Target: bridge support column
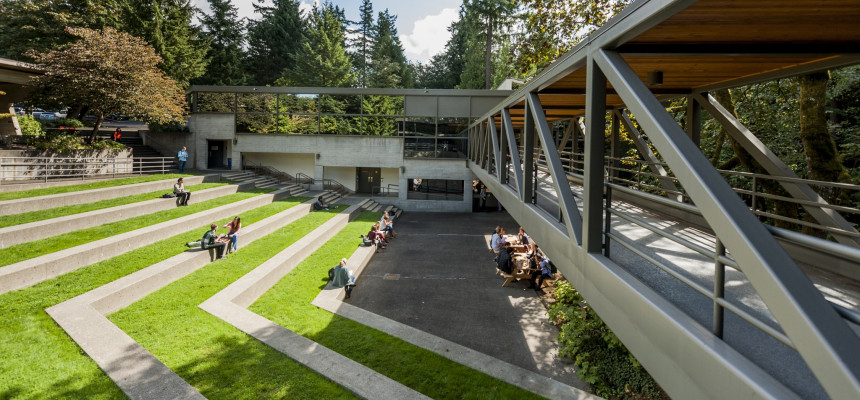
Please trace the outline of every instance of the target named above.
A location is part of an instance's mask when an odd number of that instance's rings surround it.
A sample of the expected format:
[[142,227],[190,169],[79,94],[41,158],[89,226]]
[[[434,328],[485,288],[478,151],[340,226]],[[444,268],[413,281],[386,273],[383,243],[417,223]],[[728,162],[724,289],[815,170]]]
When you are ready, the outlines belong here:
[[585,123],[586,127],[585,138],[584,182],[583,231],[583,249],[590,253],[601,253],[603,236],[603,212],[604,166],[606,107],[606,77],[598,67],[591,55],[587,60],[586,102]]

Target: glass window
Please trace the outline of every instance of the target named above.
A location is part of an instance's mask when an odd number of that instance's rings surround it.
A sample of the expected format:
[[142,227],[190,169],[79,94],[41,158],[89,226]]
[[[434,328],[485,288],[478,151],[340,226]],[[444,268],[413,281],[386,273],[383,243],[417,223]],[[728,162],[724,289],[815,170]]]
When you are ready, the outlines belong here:
[[464,180],[458,180],[426,179],[418,178],[408,178],[409,190],[406,197],[411,200],[433,200],[464,201]]
[[237,112],[276,112],[276,95],[269,93],[237,93]]
[[317,115],[303,115],[299,114],[295,115],[290,115],[280,114],[277,119],[277,133],[294,134],[317,134],[319,126]]
[[279,114],[318,114],[318,106],[317,104],[318,96],[314,94],[280,94],[278,98],[279,103]]
[[438,134],[440,137],[445,136],[449,136],[468,137],[467,127],[468,129],[468,118],[439,118],[438,123]]
[[360,117],[354,116],[340,116],[322,115],[320,118],[320,134],[327,134],[350,135],[360,135],[360,125],[361,121]]
[[431,117],[409,117],[404,119],[401,134],[407,136],[435,136],[436,126],[435,118]]
[[377,116],[373,117],[363,117],[363,129],[362,133],[365,135],[393,136],[398,134],[398,117],[388,117]]
[[363,99],[363,111],[364,115],[403,115],[403,96],[384,96],[366,95]]
[[467,139],[440,138],[437,141],[437,153],[439,158],[466,158],[466,147]]
[[436,158],[435,138],[406,138],[404,141],[404,157],[413,158]]
[[239,113],[236,117],[236,132],[247,133],[271,133],[276,131],[275,123],[276,121],[273,114],[265,113]]
[[225,112],[230,113],[234,112],[234,93],[197,92],[196,91],[197,101],[197,105],[196,112]]
[[361,96],[357,95],[346,96],[340,95],[320,95],[321,112],[325,114],[361,114]]

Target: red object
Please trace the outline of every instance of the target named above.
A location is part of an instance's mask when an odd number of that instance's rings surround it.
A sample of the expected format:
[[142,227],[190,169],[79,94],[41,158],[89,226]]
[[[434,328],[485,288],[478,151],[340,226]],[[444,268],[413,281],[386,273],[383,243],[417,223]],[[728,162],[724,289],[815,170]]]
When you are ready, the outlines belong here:
[[113,134],[113,137],[114,141],[118,141],[121,137],[121,129],[119,128],[117,128]]

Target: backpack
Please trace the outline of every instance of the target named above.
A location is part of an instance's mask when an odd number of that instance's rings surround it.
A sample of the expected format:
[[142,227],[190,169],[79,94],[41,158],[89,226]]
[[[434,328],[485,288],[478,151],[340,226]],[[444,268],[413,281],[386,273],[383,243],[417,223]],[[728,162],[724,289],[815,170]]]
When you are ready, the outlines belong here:
[[369,239],[366,235],[360,235],[360,236],[362,239],[362,244],[360,245],[367,247],[371,246],[375,243],[373,241]]
[[328,270],[328,277],[329,281],[332,281],[334,277],[334,271],[335,267],[333,267]]
[[166,193],[161,196],[163,198],[175,198],[176,196],[175,194],[171,193]]
[[549,264],[552,275],[553,274],[557,273],[557,269],[555,265],[551,262],[553,261],[549,261]]

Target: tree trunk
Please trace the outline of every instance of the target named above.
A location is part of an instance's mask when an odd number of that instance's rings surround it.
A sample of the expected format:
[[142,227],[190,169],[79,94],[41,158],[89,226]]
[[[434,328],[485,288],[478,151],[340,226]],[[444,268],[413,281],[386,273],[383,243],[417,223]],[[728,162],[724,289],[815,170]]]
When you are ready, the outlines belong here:
[[[737,160],[747,171],[759,174],[768,175],[767,171],[759,165],[751,155],[735,140],[726,132],[722,125],[720,134],[728,137],[731,146],[736,155]],[[797,219],[799,215],[798,206],[793,204],[782,201],[765,201],[761,197],[757,201],[757,209],[768,210],[769,207],[763,205],[768,204],[772,204],[774,213],[778,215],[790,218]],[[737,118],[734,102],[731,93],[726,89],[713,92],[714,96],[724,108]],[[757,181],[762,187],[763,191],[767,193],[787,197],[791,197],[781,186],[778,182],[766,179],[761,179]],[[775,220],[774,222],[775,226],[796,231],[797,227],[796,224],[785,221]]]
[[492,89],[492,48],[493,28],[494,26],[492,17],[488,21],[488,27],[486,35],[485,54],[485,89],[489,90]]
[[[801,76],[799,81],[800,85],[799,111],[800,115],[800,135],[804,148],[810,179],[831,182],[851,182],[850,177],[842,163],[834,140],[829,131],[826,116],[826,87],[829,77],[826,72],[822,72]],[[828,188],[820,188],[820,194],[831,204],[836,203],[841,191]]]
[[104,120],[104,114],[100,111],[99,111],[96,116],[97,116],[97,120],[95,122],[94,127],[91,133],[89,140],[90,143],[95,143],[97,137],[99,132],[99,130]]

